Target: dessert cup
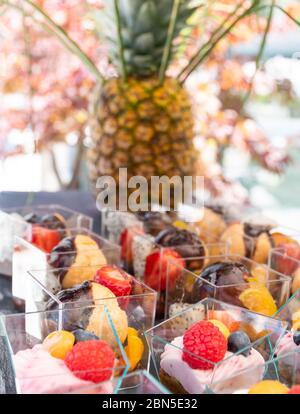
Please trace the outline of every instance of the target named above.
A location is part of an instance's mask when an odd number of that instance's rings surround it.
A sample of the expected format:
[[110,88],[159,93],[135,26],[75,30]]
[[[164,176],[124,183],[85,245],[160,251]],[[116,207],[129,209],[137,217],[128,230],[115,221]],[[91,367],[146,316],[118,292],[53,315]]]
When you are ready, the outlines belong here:
[[[31,241],[18,237],[15,238],[15,243],[13,257],[13,266],[12,289],[13,296],[21,301],[25,301],[27,272],[30,270],[40,270],[45,272],[61,268],[65,269],[66,273],[60,275],[64,288],[71,287],[84,280],[88,280],[91,276],[88,272],[85,274],[76,270],[77,267],[101,265],[107,263],[118,264],[120,260],[120,248],[104,239],[96,234],[88,230],[80,228],[65,229],[61,234],[61,239],[53,250],[48,252],[39,247]],[[47,289],[56,291],[58,285],[58,277],[47,280]],[[39,237],[39,231],[35,236]]]
[[[266,362],[262,367],[263,371],[263,378],[256,384],[254,384],[250,387],[246,387],[240,382],[238,378],[242,373],[239,373],[226,380],[226,382],[231,382],[236,384],[234,394],[286,394],[290,391],[295,391],[294,393],[299,394],[300,390],[300,354],[297,352],[289,352],[291,353],[284,354],[279,357],[272,358]],[[210,393],[217,393],[225,383],[221,380],[210,385]],[[257,368],[252,367],[244,371],[244,376],[252,377]],[[298,387],[297,392],[293,387],[294,387]],[[278,384],[280,388],[278,390]]]
[[269,266],[273,269],[286,275],[290,277],[291,281],[291,294],[294,294],[300,287],[300,245],[296,243],[287,243],[281,245],[270,252],[269,259]]
[[[61,289],[61,287],[54,291],[48,290],[46,281],[57,278],[57,274],[65,273],[65,269],[58,269],[50,271],[29,271],[28,274],[26,309],[27,312],[55,309],[71,309],[83,304],[101,304],[106,305],[121,341],[124,345],[132,362],[130,370],[137,369],[149,369],[149,353],[143,332],[153,326],[154,322],[156,307],[156,292],[130,275],[126,275],[130,280],[130,293],[121,295],[113,293],[109,288],[94,281],[94,276],[98,273],[114,266],[102,266],[78,267],[76,271],[84,273],[88,272],[92,275],[91,280],[86,281],[81,284],[69,289]],[[85,319],[84,315],[78,314],[77,317]]]
[[[125,352],[117,334],[108,311],[104,305],[98,305],[81,308],[63,309],[41,312],[0,316],[0,357],[1,361],[0,368],[2,381],[0,387],[0,393],[9,394],[21,393],[26,394],[81,393],[104,394],[117,392],[128,369],[128,361]],[[112,355],[112,359],[108,365],[102,355],[97,353],[93,354],[95,364],[81,360],[79,364],[71,366],[67,364],[68,353],[75,347],[84,345],[86,350],[96,343],[98,348],[100,340],[105,341],[105,351],[108,349],[107,341],[112,335],[115,339],[114,346],[109,350]],[[97,336],[92,341],[77,337],[74,346],[74,335],[70,333],[70,320],[74,320],[75,312],[83,312],[87,315],[98,315],[95,319],[95,329]],[[72,342],[63,342],[55,343],[52,336],[57,334],[72,337]],[[84,336],[92,333],[79,324],[75,328]]]
[[[284,335],[279,342],[276,347],[275,353],[277,357],[281,357],[286,354],[295,353],[297,356],[290,357],[286,357],[285,366],[282,370],[282,375],[289,376],[289,372],[291,368],[288,369],[288,365],[293,366],[293,363],[296,363],[296,366],[300,367],[300,342],[299,338],[300,322],[300,289],[291,296],[291,297],[278,311],[275,315],[275,317],[287,324],[288,331]],[[300,375],[298,372],[298,379],[297,381],[300,385]]]
[[62,227],[66,229],[73,228],[83,228],[88,230],[92,230],[93,222],[92,218],[67,208],[57,205],[52,204],[48,205],[41,205],[16,208],[4,209],[0,211],[0,274],[12,275],[12,260],[14,241],[14,237],[17,236],[21,237],[28,241],[32,240],[33,228],[37,221],[38,218],[43,219],[43,223],[39,223],[40,226],[51,229],[55,228],[59,220]]
[[[198,272],[192,272],[188,269],[184,269],[171,259],[169,261],[167,271],[166,298],[166,315],[171,316],[180,311],[190,304],[196,303],[201,300],[207,297],[211,297],[233,305],[244,307],[252,311],[263,314],[267,316],[273,316],[280,307],[285,303],[289,296],[290,282],[288,277],[273,270],[263,264],[258,264],[251,260],[240,256],[226,255],[220,256],[208,257],[209,263],[206,267]],[[190,259],[185,258],[185,262],[188,263]]]
[[[197,269],[201,269],[212,262],[215,255],[226,255],[228,251],[228,247],[226,243],[221,242],[209,243],[203,243],[195,233],[191,233],[186,230],[175,229],[173,228],[160,233],[155,239],[150,235],[146,235],[134,233],[132,245],[132,252],[133,274],[153,289],[158,292],[157,315],[157,319],[161,319],[165,317],[166,313],[167,277],[171,280],[175,279],[182,269],[187,268],[192,271]],[[174,260],[177,266],[171,267],[168,263]]]
[[268,263],[270,252],[275,248],[279,247],[283,244],[294,243],[298,243],[300,240],[300,232],[284,227],[280,226],[266,218],[259,216],[254,216],[240,222],[234,222],[229,225],[223,233],[220,240],[229,242],[230,248],[230,252],[233,254],[238,254],[249,258],[259,263]]
[[171,394],[169,390],[165,387],[153,376],[147,371],[143,370],[144,371],[136,371],[127,375],[123,380],[120,390],[119,389],[118,394],[147,394],[151,395],[166,394]]
[[[212,385],[221,381],[222,383],[216,392],[232,393],[242,385],[243,388],[248,388],[263,378],[264,368],[264,363],[272,357],[275,345],[284,333],[286,327],[281,321],[251,312],[245,309],[227,304],[213,299],[207,298],[189,307],[167,320],[149,330],[145,333],[149,344],[157,376],[170,391],[175,393],[202,394],[217,389]],[[207,323],[224,327],[217,329],[219,335],[223,335],[221,329],[225,329],[228,333],[227,339],[236,332],[248,337],[248,343],[237,350],[228,349],[218,361],[213,361],[190,351],[185,348],[183,337],[200,323]],[[182,359],[184,354],[193,359],[193,364],[197,363],[196,367]],[[254,367],[252,376],[244,375],[244,371]],[[236,378],[235,382],[226,380],[234,376]],[[214,340],[216,332],[209,340]],[[193,343],[199,344],[200,339]]]

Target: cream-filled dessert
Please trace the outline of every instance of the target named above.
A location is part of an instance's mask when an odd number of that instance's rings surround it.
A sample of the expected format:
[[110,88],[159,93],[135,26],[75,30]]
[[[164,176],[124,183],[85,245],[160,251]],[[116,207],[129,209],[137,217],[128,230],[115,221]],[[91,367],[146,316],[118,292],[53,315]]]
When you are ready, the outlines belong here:
[[160,380],[175,393],[201,394],[208,390],[218,393],[231,394],[237,389],[248,389],[263,378],[264,370],[264,358],[258,351],[251,347],[250,339],[245,332],[241,331],[230,332],[228,328],[221,322],[216,320],[203,320],[191,326],[183,336],[176,337],[171,343],[166,345],[160,361]]
[[16,378],[20,393],[27,394],[62,393],[113,393],[113,387],[111,379],[116,361],[114,352],[106,342],[95,337],[92,338],[85,333],[73,333],[66,331],[54,331],[44,340],[43,344],[36,345],[32,348],[20,351],[15,354],[14,359]]

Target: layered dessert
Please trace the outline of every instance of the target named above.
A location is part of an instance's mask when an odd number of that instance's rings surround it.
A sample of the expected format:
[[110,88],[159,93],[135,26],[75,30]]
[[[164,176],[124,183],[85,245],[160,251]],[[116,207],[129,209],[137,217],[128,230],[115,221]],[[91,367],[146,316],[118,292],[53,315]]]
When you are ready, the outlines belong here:
[[220,240],[228,243],[230,252],[232,254],[237,254],[249,258],[258,263],[267,263],[269,256],[271,250],[279,247],[290,242],[294,243],[293,239],[289,236],[281,232],[276,230],[276,223],[260,217],[255,217],[242,223],[238,222],[231,223],[222,234]]
[[276,249],[272,252],[271,257],[271,265],[273,269],[284,274],[289,276],[292,278],[291,289],[291,293],[294,294],[300,287],[300,247],[297,241],[290,240],[288,243],[283,243],[278,245]]
[[[176,305],[178,309],[181,304],[184,308],[187,303],[193,304],[207,297],[211,297],[233,305],[239,306],[267,316],[273,316],[277,310],[277,305],[276,300],[282,300],[284,287],[289,284],[288,280],[269,282],[267,269],[261,265],[258,266],[244,259],[237,257],[233,260],[221,257],[214,263],[210,264],[197,274],[181,269],[180,274],[176,278],[173,284],[169,286],[168,304],[169,310]],[[174,264],[175,270],[180,271],[179,267]],[[288,294],[288,287],[286,290],[286,297]]]
[[[300,382],[300,371],[299,373],[300,365],[300,308],[292,314],[291,321],[291,329],[284,335],[276,346],[275,353],[279,360],[278,364],[281,371],[281,376],[287,380],[292,377],[296,379],[299,384]],[[284,357],[281,362],[280,358]]]
[[[182,336],[175,337],[170,343],[166,345],[160,357],[160,378],[162,383],[173,392],[183,394],[201,394],[207,391],[215,382],[220,384],[214,388],[214,392],[221,393],[232,393],[239,387],[248,388],[262,379],[264,371],[264,358],[257,350],[252,347],[249,336],[242,330],[233,330],[218,319],[200,320],[191,326]],[[251,375],[243,371],[252,368]],[[234,381],[229,378],[234,376]]]
[[51,214],[40,215],[35,213],[31,213],[24,216],[23,219],[28,223],[32,224],[32,238],[31,242],[37,247],[47,253],[51,252],[51,251],[60,241],[66,234],[66,222],[63,216],[57,213]]
[[17,352],[14,356],[14,360],[16,379],[21,394],[48,394],[85,393],[108,394],[113,392],[112,376],[117,363],[117,358],[111,346],[105,341],[100,339],[96,336],[82,330],[76,330],[72,332],[62,330],[50,333],[45,339],[42,344],[38,344],[33,347]]
[[[43,272],[39,281],[46,289],[54,294],[61,289],[73,287],[77,284],[90,279],[94,276],[89,269],[89,266],[101,265],[106,264],[108,260],[106,256],[109,255],[109,260],[119,260],[119,248],[105,241],[98,236],[84,230],[78,229],[74,229],[65,231],[51,230],[40,227],[35,232],[34,244],[21,238],[17,238],[13,256],[13,278],[12,282],[13,294],[21,309],[25,310],[25,303],[29,302],[28,296],[33,295],[32,291],[31,281],[27,273],[30,271],[39,269]],[[49,244],[49,239],[43,238],[44,230],[53,232],[57,232],[59,236]],[[27,311],[37,310],[32,309],[26,308]],[[46,242],[47,248],[44,247]]]
[[[105,305],[109,313],[120,341],[124,344],[126,353],[130,362],[130,371],[138,368],[144,355],[145,347],[139,333],[147,320],[146,312],[141,305],[142,302],[138,296],[134,296],[132,301],[130,295],[138,292],[133,292],[134,282],[132,277],[120,268],[114,265],[104,265],[96,269],[90,267],[92,278],[70,288],[60,290],[56,295],[54,299],[49,299],[45,306],[45,310],[50,311],[58,309],[62,306],[66,307],[69,311],[67,315],[67,320],[64,320],[64,326],[71,331],[78,328],[83,329],[88,332],[99,335],[99,329],[103,333],[108,343],[112,346],[116,346],[115,338],[107,319],[104,318],[103,311],[103,307],[95,306],[88,309],[78,309],[78,305],[86,304],[93,305]],[[154,302],[149,302],[149,307],[154,306]],[[102,319],[103,323],[99,324]]]
[[212,243],[220,239],[221,236],[225,231],[227,227],[226,218],[226,213],[224,207],[220,205],[210,205],[212,206],[207,206],[203,208],[203,216],[201,220],[197,221],[194,225],[195,228],[203,240],[207,243]]

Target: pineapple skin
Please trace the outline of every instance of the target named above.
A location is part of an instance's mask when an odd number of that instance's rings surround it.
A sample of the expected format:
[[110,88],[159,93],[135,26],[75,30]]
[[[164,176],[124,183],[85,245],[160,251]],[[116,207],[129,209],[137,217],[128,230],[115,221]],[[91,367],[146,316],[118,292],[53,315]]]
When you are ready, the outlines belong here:
[[114,177],[118,186],[119,168],[127,168],[128,178],[138,175],[145,176],[149,183],[151,176],[193,176],[196,172],[197,152],[194,145],[194,122],[191,103],[189,95],[176,79],[167,77],[161,85],[156,76],[140,78],[129,77],[126,83],[120,78],[110,78],[102,84],[100,90],[96,91],[95,98],[91,106],[90,125],[92,144],[87,153],[89,175],[95,194],[97,178],[106,175]]

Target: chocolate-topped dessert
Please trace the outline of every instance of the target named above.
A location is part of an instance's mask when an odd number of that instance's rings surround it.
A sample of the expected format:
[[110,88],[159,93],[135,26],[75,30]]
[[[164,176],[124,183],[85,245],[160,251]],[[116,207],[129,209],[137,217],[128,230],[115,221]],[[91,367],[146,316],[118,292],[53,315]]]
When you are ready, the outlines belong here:
[[157,236],[161,231],[166,229],[171,226],[171,219],[164,213],[156,211],[152,211],[142,212],[141,211],[136,213],[139,220],[143,222],[144,231],[148,234],[150,234],[154,236]]
[[23,217],[25,221],[32,224],[36,224],[43,227],[54,230],[64,230],[66,229],[66,225],[65,220],[63,216],[57,213],[53,214],[48,214],[41,216],[35,213],[30,213]]
[[[50,299],[46,305],[45,310],[50,311],[59,309],[60,303],[65,304],[65,309],[68,309],[68,312],[62,312],[63,323],[64,329],[72,331],[78,329],[82,329],[92,333],[100,337],[104,337],[112,346],[115,345],[115,339],[111,332],[111,329],[104,314],[104,307],[94,305],[106,305],[120,339],[123,344],[127,336],[128,328],[128,321],[126,313],[119,306],[117,298],[110,289],[94,281],[88,280],[81,284],[61,291],[56,295],[57,301]],[[48,318],[51,319],[51,311]]]
[[194,270],[198,270],[202,268],[204,264],[207,252],[204,244],[196,234],[187,230],[172,227],[163,231],[156,237],[155,242],[159,245],[163,247],[170,247],[178,253],[184,258],[200,258],[194,261],[188,261],[187,265],[189,269]]
[[[221,262],[213,263],[205,268],[201,273],[194,284],[191,297],[192,297],[192,302],[195,303],[207,297],[213,297],[219,300],[239,306],[243,306],[239,298],[240,295],[247,287],[248,278],[252,275],[243,263],[234,261],[223,261]],[[203,279],[208,282],[210,283],[205,283]]]
[[49,256],[48,263],[51,267],[51,268],[58,269],[55,273],[63,289],[69,288],[86,280],[92,279],[94,275],[94,270],[92,266],[106,265],[107,261],[104,255],[96,242],[91,237],[83,235],[75,235],[77,236],[67,237],[60,241],[58,245],[54,247]]

